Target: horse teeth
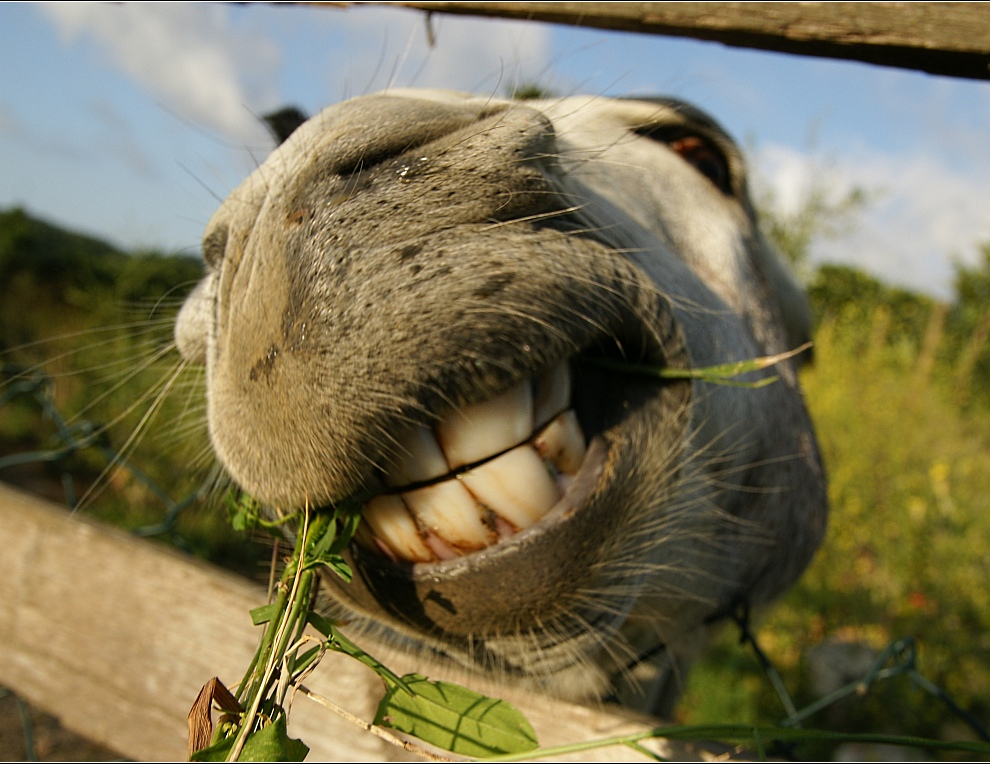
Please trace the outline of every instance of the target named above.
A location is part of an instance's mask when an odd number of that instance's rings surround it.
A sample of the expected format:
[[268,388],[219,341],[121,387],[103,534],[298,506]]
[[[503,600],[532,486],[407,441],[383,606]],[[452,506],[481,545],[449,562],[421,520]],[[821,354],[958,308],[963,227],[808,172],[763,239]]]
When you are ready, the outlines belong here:
[[396,495],[381,495],[370,500],[364,508],[363,518],[377,539],[383,543],[400,559],[410,562],[430,561],[435,556],[424,542],[419,529],[402,499]]
[[567,410],[552,420],[533,441],[533,445],[541,457],[552,463],[559,472],[571,476],[577,474],[586,452],[586,444],[582,429],[573,410]]
[[[396,455],[385,475],[385,483],[394,488],[408,488],[400,494],[384,494],[369,501],[364,510],[367,530],[359,542],[392,558],[412,563],[449,559],[491,545],[535,524],[558,502],[583,462],[586,451],[585,437],[574,411],[569,407],[572,384],[570,366],[564,361],[534,379],[526,380],[493,399],[454,412],[431,428],[419,426],[398,437]],[[458,468],[473,464],[478,465],[457,475]]]
[[561,495],[553,478],[549,473],[543,461],[532,446],[523,445],[461,475],[460,479],[475,498],[488,508],[520,529],[527,528],[541,518],[557,501]]
[[363,522],[355,529],[354,540],[361,546],[370,551],[376,552],[385,556],[394,561],[399,561],[397,555],[380,539],[376,536],[367,523]]
[[482,520],[482,510],[468,491],[457,480],[449,480],[402,494],[402,498],[424,527],[438,536],[448,544],[462,552],[482,548],[495,542],[495,534]]
[[425,540],[430,549],[434,554],[436,559],[441,560],[447,560],[454,559],[461,555],[438,536],[434,533],[430,532],[426,536]]
[[571,377],[569,365],[566,361],[562,361],[547,372],[538,376],[534,383],[534,421],[537,428],[541,427],[570,406],[571,398]]
[[429,480],[442,476],[449,471],[443,452],[432,431],[426,427],[417,427],[398,439],[398,456],[388,471],[385,480],[388,485],[396,487]]
[[453,413],[437,425],[437,435],[447,461],[452,469],[481,460],[517,445],[529,437],[533,429],[533,409],[531,383],[526,380],[494,398],[483,402],[471,405]]

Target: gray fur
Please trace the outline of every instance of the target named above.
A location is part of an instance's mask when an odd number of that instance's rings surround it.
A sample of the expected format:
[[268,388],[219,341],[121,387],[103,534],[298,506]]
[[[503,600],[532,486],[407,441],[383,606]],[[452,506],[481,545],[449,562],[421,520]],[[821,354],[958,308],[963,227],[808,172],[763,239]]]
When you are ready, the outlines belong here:
[[[224,203],[208,225],[203,247],[209,273],[181,313],[175,335],[186,358],[207,363],[209,428],[217,455],[235,481],[260,500],[284,508],[332,502],[379,487],[381,468],[395,457],[394,435],[405,423],[426,423],[452,408],[487,398],[564,358],[605,354],[643,364],[698,367],[783,352],[806,340],[810,322],[804,297],[758,229],[746,188],[745,163],[731,139],[703,113],[675,101],[622,101],[588,97],[517,103],[436,91],[394,91],[334,105],[298,128]],[[556,694],[585,698],[615,692],[636,705],[658,707],[659,695],[639,688],[691,654],[705,623],[741,603],[762,604],[787,588],[803,570],[822,537],[826,515],[824,480],[812,428],[790,363],[783,363],[776,383],[757,391],[695,382],[667,383],[578,365],[577,405],[592,440],[592,469],[582,473],[571,506],[496,546],[453,561],[405,567],[355,551],[356,583],[333,590],[343,607],[471,665]],[[730,172],[731,192],[722,191],[650,132],[668,126],[699,133],[722,152]],[[662,641],[668,656],[636,664],[635,657]]]

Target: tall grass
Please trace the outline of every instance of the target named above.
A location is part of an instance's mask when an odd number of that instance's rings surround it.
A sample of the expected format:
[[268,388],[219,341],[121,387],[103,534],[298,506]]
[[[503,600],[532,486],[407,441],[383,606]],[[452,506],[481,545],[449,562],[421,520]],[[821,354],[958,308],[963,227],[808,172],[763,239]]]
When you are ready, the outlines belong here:
[[[759,640],[802,703],[814,701],[812,670],[843,673],[842,661],[822,648],[830,644],[848,656],[878,650],[899,637],[917,637],[920,672],[947,691],[986,724],[990,719],[990,411],[970,404],[967,352],[944,336],[944,310],[932,309],[927,330],[916,337],[890,330],[890,312],[879,306],[866,321],[845,313],[827,320],[816,333],[815,364],[803,372],[803,383],[828,472],[831,516],[827,538],[807,573],[785,599],[759,619]],[[713,651],[694,672],[682,708],[683,721],[780,721],[784,711],[754,662],[727,632],[716,640]],[[873,731],[947,738],[969,734],[942,704],[912,687],[904,676],[810,719],[807,724],[847,731]]]

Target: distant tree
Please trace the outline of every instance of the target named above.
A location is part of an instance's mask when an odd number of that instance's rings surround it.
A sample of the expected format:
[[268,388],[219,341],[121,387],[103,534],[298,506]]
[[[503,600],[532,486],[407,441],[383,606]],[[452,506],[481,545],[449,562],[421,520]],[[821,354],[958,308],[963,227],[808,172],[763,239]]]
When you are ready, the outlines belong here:
[[813,273],[810,257],[813,245],[818,241],[834,239],[847,234],[853,229],[875,194],[859,186],[855,187],[843,195],[836,195],[831,187],[818,175],[795,210],[791,212],[784,211],[778,195],[772,188],[766,187],[758,191],[756,203],[762,228],[765,234],[790,263],[800,277],[806,281]]
[[957,262],[954,283],[954,300],[949,313],[948,322],[950,338],[954,346],[954,364],[955,392],[959,401],[978,400],[990,405],[990,241],[979,245],[979,257],[975,266],[969,267]]
[[816,325],[826,320],[840,319],[867,326],[875,319],[878,309],[883,309],[889,316],[889,339],[908,338],[915,342],[919,342],[927,327],[936,301],[931,297],[909,290],[888,285],[862,270],[852,266],[833,264],[823,264],[817,270],[808,287],[808,292]]
[[0,284],[9,284],[17,274],[29,274],[35,282],[64,286],[73,285],[84,289],[112,284],[119,267],[125,260],[125,254],[103,240],[68,231],[29,215],[21,207],[0,212]]
[[534,82],[522,82],[511,88],[508,93],[508,97],[517,100],[533,100],[551,98],[555,96],[553,91]]
[[133,304],[171,297],[177,302],[203,274],[200,260],[184,256],[166,256],[149,252],[130,255],[102,240],[69,231],[32,216],[22,209],[0,210],[0,350],[24,345],[59,334],[132,321],[124,312]]
[[859,305],[871,309],[884,299],[886,288],[878,279],[853,266],[834,264],[824,264],[817,269],[815,277],[808,286],[808,292],[815,314],[820,318],[838,314],[849,307]]
[[19,207],[4,211],[0,209],[0,293],[12,289],[15,282],[21,290],[29,283],[46,292],[50,298],[59,299],[71,293],[112,290],[116,299],[126,301],[157,299],[179,286],[195,283],[202,276],[202,265],[198,259],[185,256],[168,256],[153,252],[126,253],[100,239],[69,231],[32,216]]
[[954,306],[957,314],[956,318],[964,324],[974,326],[990,308],[990,241],[979,245],[979,258],[975,266],[969,267],[957,262],[955,266],[954,291]]
[[155,300],[165,297],[177,299],[183,297],[189,290],[203,275],[202,261],[197,258],[175,255],[164,255],[154,252],[144,252],[131,255],[121,267],[115,285],[115,294],[118,299],[124,302]]

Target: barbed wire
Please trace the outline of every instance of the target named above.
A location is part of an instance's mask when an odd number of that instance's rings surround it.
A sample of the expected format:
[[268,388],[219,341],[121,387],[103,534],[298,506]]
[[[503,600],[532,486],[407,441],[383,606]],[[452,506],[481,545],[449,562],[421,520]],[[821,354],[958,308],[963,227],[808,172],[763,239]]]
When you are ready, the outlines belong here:
[[133,533],[141,537],[168,536],[178,546],[185,548],[186,544],[175,529],[182,511],[203,498],[203,491],[194,491],[177,500],[142,469],[124,454],[112,447],[107,432],[101,424],[85,419],[71,421],[63,415],[55,403],[54,384],[50,377],[39,371],[30,371],[14,364],[4,363],[0,370],[0,408],[19,397],[28,397],[36,404],[42,417],[54,424],[53,444],[51,448],[23,452],[0,457],[0,470],[30,463],[50,463],[59,467],[65,502],[70,509],[78,509],[78,500],[71,472],[62,466],[70,457],[91,448],[105,461],[107,466],[125,469],[164,506],[165,512],[161,522],[135,529]]
[[850,696],[864,697],[877,682],[907,674],[913,684],[939,700],[958,718],[967,724],[978,737],[985,742],[990,742],[990,732],[984,724],[971,713],[960,706],[948,692],[926,678],[917,668],[917,656],[916,641],[913,636],[896,639],[880,652],[867,672],[860,678],[841,687],[799,710],[775,666],[762,649],[750,628],[750,614],[748,606],[742,605],[730,617],[740,631],[740,643],[748,644],[778,695],[787,714],[779,726],[800,728],[804,720]]

